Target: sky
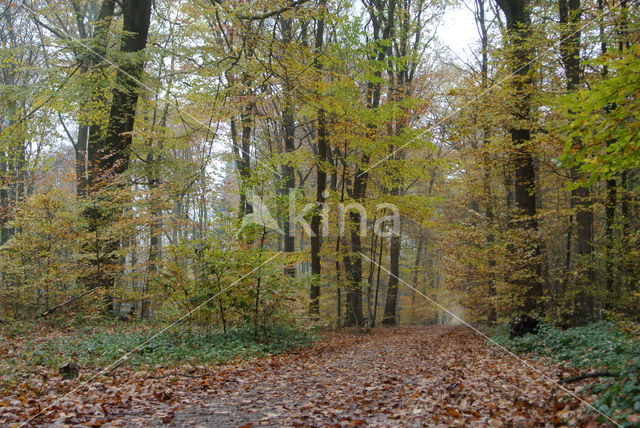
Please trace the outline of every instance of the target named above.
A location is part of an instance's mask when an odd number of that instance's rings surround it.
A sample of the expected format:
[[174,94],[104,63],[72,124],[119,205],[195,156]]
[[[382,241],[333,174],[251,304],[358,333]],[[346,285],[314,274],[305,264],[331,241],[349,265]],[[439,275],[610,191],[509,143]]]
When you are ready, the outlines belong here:
[[[479,38],[474,19],[473,13],[466,7],[462,4],[454,6],[449,6],[444,13],[443,19],[438,29],[438,36],[442,43],[453,51],[459,57],[465,59],[470,57],[470,47],[478,43]],[[473,0],[465,0],[472,9],[473,7]]]

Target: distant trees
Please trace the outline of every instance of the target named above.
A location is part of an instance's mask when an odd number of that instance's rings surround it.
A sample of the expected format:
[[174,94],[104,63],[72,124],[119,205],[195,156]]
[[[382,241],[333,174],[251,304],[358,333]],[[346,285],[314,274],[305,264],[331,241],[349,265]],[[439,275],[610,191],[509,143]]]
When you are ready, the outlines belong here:
[[52,127],[50,119],[42,110],[49,97],[53,98],[64,83],[57,82],[59,86],[49,89],[42,88],[49,82],[47,73],[38,69],[44,59],[36,53],[40,46],[37,34],[32,23],[25,14],[18,14],[8,7],[4,7],[0,12],[0,82],[2,86],[0,94],[0,245],[5,243],[17,232],[11,222],[14,218],[14,212],[23,199],[34,190],[34,169],[41,164],[40,153],[46,145],[40,139],[40,135],[45,135]]

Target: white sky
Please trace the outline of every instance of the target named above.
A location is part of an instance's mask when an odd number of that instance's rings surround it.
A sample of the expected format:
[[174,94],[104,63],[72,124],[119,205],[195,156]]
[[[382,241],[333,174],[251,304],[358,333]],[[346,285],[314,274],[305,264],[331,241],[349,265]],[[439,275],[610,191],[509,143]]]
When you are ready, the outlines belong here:
[[[461,4],[448,7],[444,13],[443,20],[438,29],[438,36],[444,46],[448,47],[458,56],[463,59],[470,58],[470,47],[479,43],[479,36],[476,27],[473,14],[470,9]],[[467,4],[473,9],[473,2],[470,0],[466,0]]]

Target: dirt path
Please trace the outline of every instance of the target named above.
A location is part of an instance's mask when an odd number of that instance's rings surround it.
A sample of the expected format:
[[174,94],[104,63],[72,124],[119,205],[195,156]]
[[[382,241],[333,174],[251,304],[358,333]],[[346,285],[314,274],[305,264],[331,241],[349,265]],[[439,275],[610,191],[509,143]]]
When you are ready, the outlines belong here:
[[[390,426],[454,425],[463,426],[541,426],[562,423],[560,416],[585,424],[590,420],[581,412],[572,412],[578,403],[558,404],[552,396],[555,389],[540,379],[540,375],[524,367],[502,353],[491,349],[464,327],[429,327],[416,328],[379,329],[369,334],[336,335],[314,348],[298,355],[283,356],[238,367],[226,380],[215,385],[208,400],[196,406],[189,406],[175,413],[172,425],[235,426],[250,424],[257,426],[354,426],[367,425]],[[540,366],[544,373],[560,378],[560,370]]]
[[[320,343],[299,353],[194,372],[189,377],[143,372],[113,386],[106,382],[91,386],[92,401],[101,403],[92,407],[82,401],[83,393],[71,396],[57,406],[58,415],[52,421],[88,424],[174,426],[390,426],[557,426],[569,421],[584,426],[599,426],[572,400],[561,399],[565,394],[498,349],[487,346],[481,338],[463,327],[407,327],[391,329],[377,329],[369,333],[331,333]],[[554,379],[560,378],[561,370],[536,363],[539,368]]]

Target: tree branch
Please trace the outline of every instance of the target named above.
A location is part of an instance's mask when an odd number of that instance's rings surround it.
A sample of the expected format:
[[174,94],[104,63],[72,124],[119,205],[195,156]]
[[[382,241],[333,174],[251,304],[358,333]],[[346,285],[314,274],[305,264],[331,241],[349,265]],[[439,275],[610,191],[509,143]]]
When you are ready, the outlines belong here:
[[592,372],[594,373],[589,373],[575,376],[559,380],[557,384],[564,384],[576,382],[584,379],[602,377],[618,377],[618,375],[614,373],[606,372]]
[[84,292],[79,295],[76,296],[69,299],[62,303],[51,308],[37,316],[36,316],[35,320],[46,316],[60,308],[65,306],[85,296],[94,292],[100,288],[101,287],[97,287],[92,289],[91,289]]
[[287,11],[305,3],[310,0],[296,0],[289,5],[273,11],[262,13],[264,14],[252,15],[237,15],[238,19],[251,20],[263,20],[271,17],[277,15],[281,14]]

